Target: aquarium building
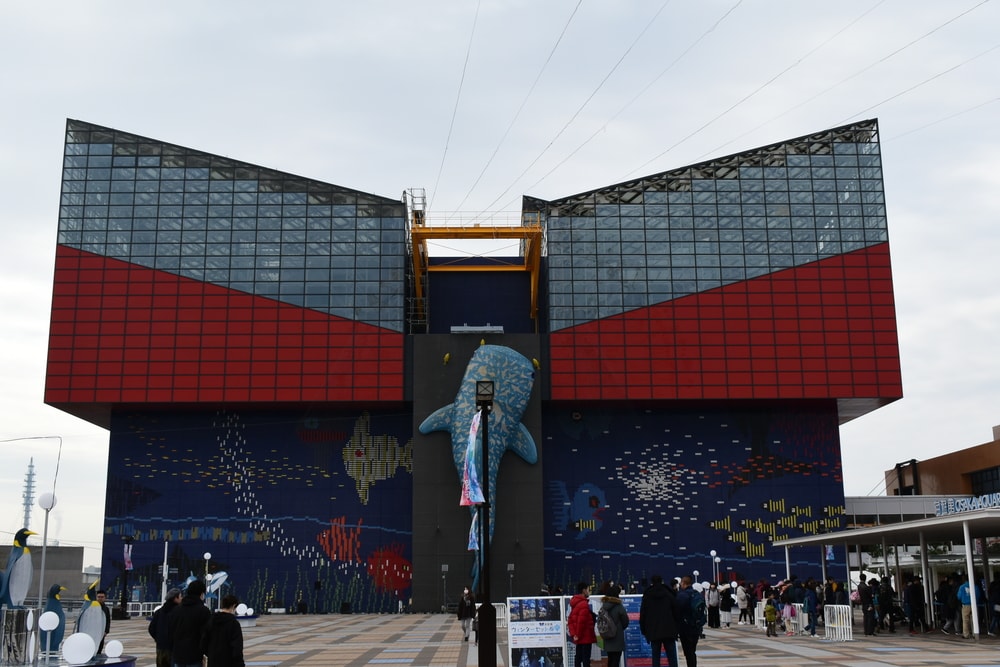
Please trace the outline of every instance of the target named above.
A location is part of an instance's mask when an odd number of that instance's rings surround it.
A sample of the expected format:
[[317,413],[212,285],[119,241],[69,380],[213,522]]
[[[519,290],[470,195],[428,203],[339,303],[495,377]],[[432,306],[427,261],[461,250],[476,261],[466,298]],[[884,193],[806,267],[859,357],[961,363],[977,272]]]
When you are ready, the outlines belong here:
[[[163,584],[160,568],[166,554],[169,584],[203,576],[257,608],[290,607],[316,611],[440,610],[478,576],[471,507],[460,504],[472,470],[490,494],[492,598],[537,593],[541,586],[610,579],[640,586],[653,574],[719,579],[784,577],[784,553],[773,541],[834,531],[845,526],[839,426],[902,396],[878,126],[869,120],[550,201],[526,196],[516,219],[435,220],[417,189],[391,199],[96,125],[67,121],[45,394],[46,403],[110,430],[101,584],[113,599],[156,600]],[[507,259],[431,258],[428,242],[481,236],[514,239],[520,250]],[[474,388],[477,380],[494,381],[485,475],[479,469]],[[792,566],[802,576],[819,575],[819,563],[804,556]]]

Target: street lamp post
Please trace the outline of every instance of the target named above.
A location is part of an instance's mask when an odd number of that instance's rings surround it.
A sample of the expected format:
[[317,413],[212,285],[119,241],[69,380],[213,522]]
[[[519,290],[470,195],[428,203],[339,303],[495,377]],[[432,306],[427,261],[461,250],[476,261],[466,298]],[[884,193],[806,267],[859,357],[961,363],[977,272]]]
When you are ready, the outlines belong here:
[[57,499],[54,493],[42,493],[38,500],[39,507],[44,510],[45,515],[42,539],[42,547],[39,580],[39,584],[38,603],[40,608],[44,608],[45,604],[44,591],[44,583],[46,567],[47,536],[49,520],[49,514],[56,504]]
[[480,667],[496,667],[496,613],[491,601],[490,590],[490,505],[488,424],[494,398],[494,382],[490,380],[477,380],[475,385],[476,407],[480,410],[482,442],[482,474],[483,502],[481,510],[480,527],[482,537],[480,543],[480,574],[481,584],[480,607],[478,613],[478,659]]
[[712,577],[714,583],[718,583],[718,577],[716,567],[716,561],[717,553],[714,549],[709,552],[712,568]]
[[715,567],[715,576],[717,584],[722,583],[718,580],[721,578],[721,557],[715,556],[713,560]]

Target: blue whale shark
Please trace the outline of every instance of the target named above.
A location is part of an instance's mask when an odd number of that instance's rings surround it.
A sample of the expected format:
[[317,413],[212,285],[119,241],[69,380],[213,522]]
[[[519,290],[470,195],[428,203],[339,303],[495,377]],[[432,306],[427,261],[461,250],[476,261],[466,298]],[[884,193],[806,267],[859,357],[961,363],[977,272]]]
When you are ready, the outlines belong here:
[[[486,479],[490,507],[497,508],[496,481],[501,459],[507,450],[511,450],[531,465],[537,462],[537,449],[531,434],[521,421],[532,392],[535,370],[531,361],[511,348],[493,345],[482,345],[477,348],[469,362],[454,402],[435,411],[420,424],[419,431],[423,434],[439,431],[450,432],[453,458],[457,474],[461,481],[464,468],[471,421],[476,411],[475,386],[477,380],[494,380],[494,403],[490,414],[488,435],[489,457]],[[489,537],[492,541],[496,511],[490,511]],[[481,451],[482,443],[480,429],[477,451]]]

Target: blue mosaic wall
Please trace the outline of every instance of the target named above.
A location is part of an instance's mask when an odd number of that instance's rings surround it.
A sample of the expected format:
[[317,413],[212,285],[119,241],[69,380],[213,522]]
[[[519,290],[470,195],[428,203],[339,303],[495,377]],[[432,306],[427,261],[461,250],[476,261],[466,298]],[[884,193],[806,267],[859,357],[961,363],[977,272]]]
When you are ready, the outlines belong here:
[[[771,540],[842,528],[844,499],[836,409],[832,403],[777,411],[699,408],[632,410],[605,408],[546,408],[543,459],[545,469],[546,573],[551,584],[566,587],[579,580],[642,582],[654,573],[673,578],[699,570],[699,580],[712,580],[712,549],[718,553],[721,578],[782,579],[786,575],[784,550],[770,547]],[[792,562],[792,574],[819,577],[818,554],[809,564]],[[844,552],[838,549],[826,566],[837,576],[844,572]]]
[[123,540],[131,535],[133,569],[127,576],[128,589],[147,601],[160,599],[160,567],[167,540],[172,585],[192,576],[205,577],[205,552],[210,553],[209,574],[228,573],[222,592],[233,592],[255,609],[296,606],[301,600],[309,611],[340,611],[346,603],[355,611],[372,612],[394,610],[399,599],[409,599],[411,570],[412,427],[410,414],[267,412],[258,410],[159,414],[152,412],[116,414],[112,427],[102,572],[102,583],[112,599],[119,600],[124,577]]

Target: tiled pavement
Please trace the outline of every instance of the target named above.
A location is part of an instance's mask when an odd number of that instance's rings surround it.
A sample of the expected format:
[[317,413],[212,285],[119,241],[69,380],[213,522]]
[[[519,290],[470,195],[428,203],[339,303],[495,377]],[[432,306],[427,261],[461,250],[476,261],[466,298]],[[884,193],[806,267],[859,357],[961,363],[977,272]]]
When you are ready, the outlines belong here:
[[[261,616],[255,627],[243,629],[247,667],[359,667],[365,665],[384,665],[410,667],[478,667],[478,647],[463,641],[460,626],[452,614],[355,615],[319,615]],[[698,649],[700,667],[725,667],[827,665],[848,667],[923,666],[1000,667],[1000,640],[986,636],[979,642],[937,632],[923,635],[902,633],[863,637],[859,633],[852,642],[835,642],[801,636],[768,638],[751,625],[717,630],[708,630]],[[154,653],[144,620],[114,621],[109,639],[121,640],[126,654],[138,656],[137,667],[153,667]],[[498,628],[498,666],[507,666],[506,630]]]

